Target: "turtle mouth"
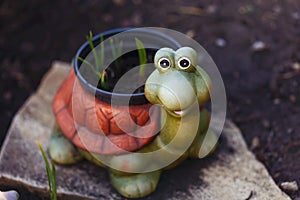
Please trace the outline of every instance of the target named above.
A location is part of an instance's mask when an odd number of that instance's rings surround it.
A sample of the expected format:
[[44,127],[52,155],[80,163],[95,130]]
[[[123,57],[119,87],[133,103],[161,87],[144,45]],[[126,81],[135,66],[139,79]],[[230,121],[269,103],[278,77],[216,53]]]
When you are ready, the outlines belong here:
[[176,111],[172,111],[177,115],[178,115],[182,116],[184,113],[184,111],[182,110],[174,110]]
[[182,117],[186,115],[188,112],[189,114],[190,109],[188,108],[184,110],[170,110],[165,107],[164,107],[167,112],[171,115],[175,117]]
[[175,117],[182,117],[187,114],[190,110],[190,108],[189,107],[185,109],[181,110],[172,110],[168,109],[166,105],[165,106],[159,98],[157,98],[158,104],[163,108],[170,114]]

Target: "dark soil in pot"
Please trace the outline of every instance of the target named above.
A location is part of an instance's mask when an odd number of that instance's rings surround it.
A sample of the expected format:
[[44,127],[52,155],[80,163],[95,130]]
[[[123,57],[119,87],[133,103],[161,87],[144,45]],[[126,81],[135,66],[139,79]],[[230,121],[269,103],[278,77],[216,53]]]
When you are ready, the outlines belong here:
[[[83,78],[89,82],[93,83],[97,83],[97,85],[92,85],[99,89],[111,92],[114,90],[114,87],[118,80],[126,73],[131,69],[135,67],[140,65],[139,60],[138,51],[136,50],[137,51],[132,51],[125,54],[121,56],[116,60],[112,63],[105,69],[107,82],[108,84],[108,88],[103,88],[101,82],[101,81],[97,75],[93,72],[91,68],[87,67],[83,69],[79,68],[80,72],[83,76]],[[139,74],[135,74],[132,78],[132,82],[130,84],[134,86],[142,84],[142,85],[145,83],[143,79],[146,79],[144,78],[139,76]],[[154,61],[154,56],[157,50],[155,49],[146,49],[147,57],[147,63],[153,63]],[[139,87],[135,87],[137,88],[134,93],[142,93],[144,92],[144,88],[145,87],[141,86]],[[113,91],[115,92],[122,93],[128,89],[126,88],[118,88],[118,90]],[[79,61],[79,66],[83,63]]]

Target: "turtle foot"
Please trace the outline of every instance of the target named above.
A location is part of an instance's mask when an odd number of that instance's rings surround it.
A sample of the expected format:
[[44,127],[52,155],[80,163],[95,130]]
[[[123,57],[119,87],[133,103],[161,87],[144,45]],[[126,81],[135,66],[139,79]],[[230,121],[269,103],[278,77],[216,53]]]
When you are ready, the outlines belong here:
[[127,198],[139,198],[144,197],[155,191],[156,188],[160,177],[161,171],[152,171],[154,172],[150,172],[141,174],[129,174],[125,175],[112,172],[110,174],[111,182],[114,188],[123,196]]
[[56,163],[63,164],[73,164],[77,162],[82,159],[82,157],[75,146],[66,139],[59,128],[57,124],[55,126],[52,133],[49,144],[49,153],[51,157]]

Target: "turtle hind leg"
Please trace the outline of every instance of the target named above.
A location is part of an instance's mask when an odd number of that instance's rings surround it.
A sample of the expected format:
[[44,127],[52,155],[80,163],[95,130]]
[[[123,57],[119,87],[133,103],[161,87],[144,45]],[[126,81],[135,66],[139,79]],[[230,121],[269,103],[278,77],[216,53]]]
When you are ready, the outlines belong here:
[[82,157],[75,146],[69,141],[65,138],[57,124],[56,123],[53,129],[49,144],[48,150],[51,157],[56,163],[63,164],[72,164],[77,162],[82,159]]
[[117,173],[114,171],[110,171],[110,176],[111,182],[114,188],[123,196],[127,198],[139,198],[144,197],[152,193],[156,188],[160,178],[161,171],[159,169],[158,171],[148,172],[149,173],[131,174]]

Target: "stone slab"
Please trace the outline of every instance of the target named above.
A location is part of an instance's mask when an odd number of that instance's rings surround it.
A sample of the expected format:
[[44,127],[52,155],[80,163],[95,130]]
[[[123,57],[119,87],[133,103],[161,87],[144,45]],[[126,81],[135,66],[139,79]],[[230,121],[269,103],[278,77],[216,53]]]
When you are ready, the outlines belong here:
[[[146,200],[157,199],[178,200],[207,199],[218,200],[229,199],[233,200],[250,199],[290,199],[287,195],[280,190],[269,175],[266,169],[254,156],[247,148],[240,131],[230,120],[227,120],[216,152],[210,157],[200,160],[188,160],[175,169],[163,173],[161,180],[156,191],[151,195],[145,198]],[[54,95],[60,84],[67,75],[70,69],[68,64],[60,62],[54,62],[53,66],[43,79],[40,86],[35,94],[30,97],[16,115],[12,123],[1,151],[0,158],[0,186],[9,187],[25,187],[31,191],[40,193],[43,196],[47,195],[47,180],[43,160],[36,141],[40,141],[46,150],[51,130],[54,123],[54,117],[51,108],[51,103]],[[123,198],[114,191],[110,185],[108,175],[104,169],[99,168],[85,160],[75,165],[69,166],[57,166],[58,191],[60,199],[84,199],[93,200],[98,199],[102,200],[113,199],[119,200]]]

